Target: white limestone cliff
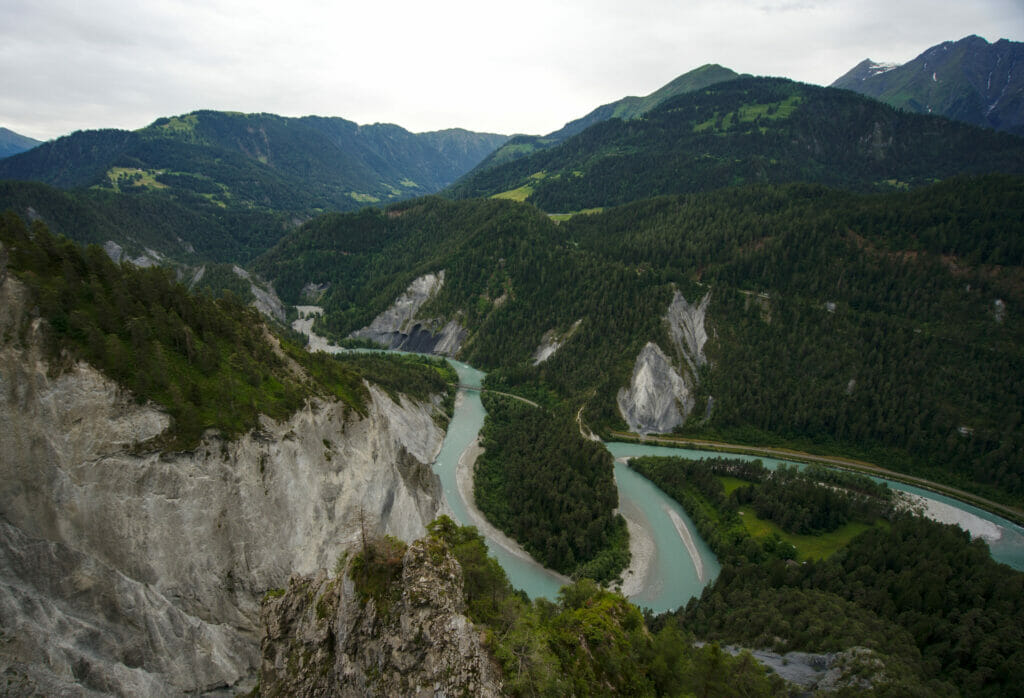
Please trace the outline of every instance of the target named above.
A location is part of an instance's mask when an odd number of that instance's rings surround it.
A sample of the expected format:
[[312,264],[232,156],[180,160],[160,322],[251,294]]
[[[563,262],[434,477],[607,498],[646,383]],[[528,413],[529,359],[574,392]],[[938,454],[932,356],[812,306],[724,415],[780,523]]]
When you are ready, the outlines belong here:
[[25,320],[24,290],[15,279],[0,277],[0,606],[0,693],[174,695],[239,685],[254,675],[259,659],[259,599],[267,589],[284,586],[290,576],[329,567],[357,535],[360,516],[379,531],[410,540],[422,535],[443,502],[439,482],[431,467],[444,435],[432,418],[436,405],[401,398],[398,403],[372,386],[365,416],[334,402],[315,400],[282,423],[264,419],[260,429],[230,442],[210,434],[190,452],[139,452],[131,447],[160,433],[170,423],[166,413],[142,404],[84,362],[56,374],[38,350],[39,321]]
[[649,342],[641,351],[636,361],[630,385],[620,390],[617,397],[619,410],[631,431],[638,433],[661,433],[666,432],[683,423],[684,419],[693,409],[694,401],[689,388],[664,352],[654,342]]
[[387,310],[379,315],[367,326],[350,334],[354,338],[368,339],[392,349],[449,356],[455,356],[465,340],[468,333],[456,319],[446,321],[436,318],[419,318],[419,312],[422,306],[439,292],[444,282],[445,270],[436,273],[429,273],[415,279]]
[[700,379],[699,369],[708,363],[704,350],[707,340],[706,319],[710,298],[710,291],[696,304],[691,305],[677,289],[664,317],[677,361],[673,361],[657,344],[650,342],[642,349],[636,360],[630,384],[619,391],[617,401],[620,413],[631,431],[638,433],[665,433],[683,424],[695,408],[694,394]]

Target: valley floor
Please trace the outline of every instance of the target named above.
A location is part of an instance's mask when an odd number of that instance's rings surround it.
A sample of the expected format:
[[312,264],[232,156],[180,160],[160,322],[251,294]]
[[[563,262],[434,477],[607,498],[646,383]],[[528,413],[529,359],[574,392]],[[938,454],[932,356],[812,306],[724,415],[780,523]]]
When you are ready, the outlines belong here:
[[[1024,511],[959,489],[922,478],[901,473],[863,461],[832,456],[824,456],[791,449],[761,446],[753,446],[706,440],[698,440],[682,437],[645,435],[641,436],[628,432],[613,431],[612,436],[616,439],[646,443],[656,443],[680,448],[766,456],[798,462],[819,463],[877,476],[916,486],[958,499],[1004,517],[1024,526]],[[957,521],[967,531],[965,524]],[[932,513],[930,506],[927,513]]]

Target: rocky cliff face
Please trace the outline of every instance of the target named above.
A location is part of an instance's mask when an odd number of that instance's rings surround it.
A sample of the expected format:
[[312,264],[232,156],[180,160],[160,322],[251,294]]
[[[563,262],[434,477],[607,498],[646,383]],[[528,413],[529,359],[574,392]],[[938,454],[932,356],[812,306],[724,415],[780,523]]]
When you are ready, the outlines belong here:
[[391,349],[423,353],[432,353],[447,356],[455,356],[468,334],[457,320],[426,319],[418,318],[419,309],[440,290],[444,283],[445,271],[441,270],[438,274],[427,274],[414,280],[403,294],[385,311],[376,317],[368,326],[352,333],[350,337],[368,339]]
[[692,411],[695,402],[686,383],[671,363],[667,355],[654,342],[649,342],[641,351],[637,359],[630,385],[620,390],[617,397],[620,412],[632,431],[638,433],[659,433],[666,432],[683,423],[684,417]]
[[684,423],[695,407],[694,391],[699,381],[699,368],[707,364],[704,348],[708,338],[705,323],[710,297],[709,292],[696,304],[690,305],[680,292],[676,291],[664,318],[679,363],[674,363],[657,344],[650,342],[643,348],[637,358],[630,384],[619,391],[617,401],[620,412],[632,432],[640,433],[665,433]]
[[690,305],[677,289],[665,317],[665,321],[668,326],[670,335],[677,352],[681,355],[689,367],[691,373],[695,381],[698,368],[708,363],[703,349],[708,339],[705,325],[707,310],[711,295],[709,291],[697,304]]
[[371,598],[361,603],[349,574],[350,566],[331,580],[323,571],[312,577],[292,577],[284,595],[265,602],[262,617],[266,628],[260,674],[261,693],[265,696],[498,696],[501,690],[500,673],[483,646],[480,635],[464,615],[462,571],[455,559],[441,544],[421,539],[410,546],[403,557],[397,597],[386,604]]
[[258,600],[266,589],[283,586],[289,575],[331,566],[356,535],[359,513],[379,531],[409,540],[422,534],[442,503],[440,485],[430,466],[444,435],[432,420],[434,405],[393,400],[374,388],[367,415],[360,416],[334,402],[314,401],[285,422],[264,421],[260,430],[231,442],[209,435],[194,452],[141,454],[131,447],[160,433],[169,423],[165,413],[138,403],[106,377],[82,362],[56,375],[38,351],[38,323],[19,341],[25,292],[13,278],[0,279],[0,513],[0,689],[18,693],[85,695],[91,692],[142,695],[180,694],[238,685],[253,674],[258,660]]

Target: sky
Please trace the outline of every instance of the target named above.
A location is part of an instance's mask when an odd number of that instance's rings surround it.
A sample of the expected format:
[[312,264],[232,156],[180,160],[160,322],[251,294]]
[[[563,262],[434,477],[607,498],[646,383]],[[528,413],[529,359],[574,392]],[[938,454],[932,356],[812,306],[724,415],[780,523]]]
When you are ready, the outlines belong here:
[[1024,41],[1024,0],[519,0],[511,4],[478,0],[364,0],[356,4],[345,0],[144,0],[3,0],[0,4],[0,126],[42,140],[93,127],[140,128],[159,118],[204,109],[343,117],[364,124],[390,121],[415,132],[457,127],[496,133],[548,133],[600,106],[628,95],[646,95],[679,75],[707,63],[717,63],[742,73],[781,76],[826,86],[863,59],[904,63],[935,44],[976,34],[992,42],[1002,38]]

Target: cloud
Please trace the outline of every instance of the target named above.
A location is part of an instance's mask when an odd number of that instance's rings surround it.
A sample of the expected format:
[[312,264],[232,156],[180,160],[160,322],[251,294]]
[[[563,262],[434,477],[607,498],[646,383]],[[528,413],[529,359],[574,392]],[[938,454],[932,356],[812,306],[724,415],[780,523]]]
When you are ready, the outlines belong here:
[[556,3],[522,0],[513,7],[462,0],[410,1],[353,4],[324,1],[151,0],[146,3],[6,0],[0,7],[0,124],[34,137],[52,137],[79,128],[111,127],[138,128],[158,117],[204,108],[343,116],[361,123],[391,121],[416,131],[458,126],[479,130],[543,133],[625,94],[647,94],[683,72],[713,61],[743,72],[778,75],[826,85],[865,57],[905,62],[933,44],[975,32],[994,40],[1024,38],[1024,11],[1017,0],[979,0],[940,7],[922,0],[633,0],[599,0]]

